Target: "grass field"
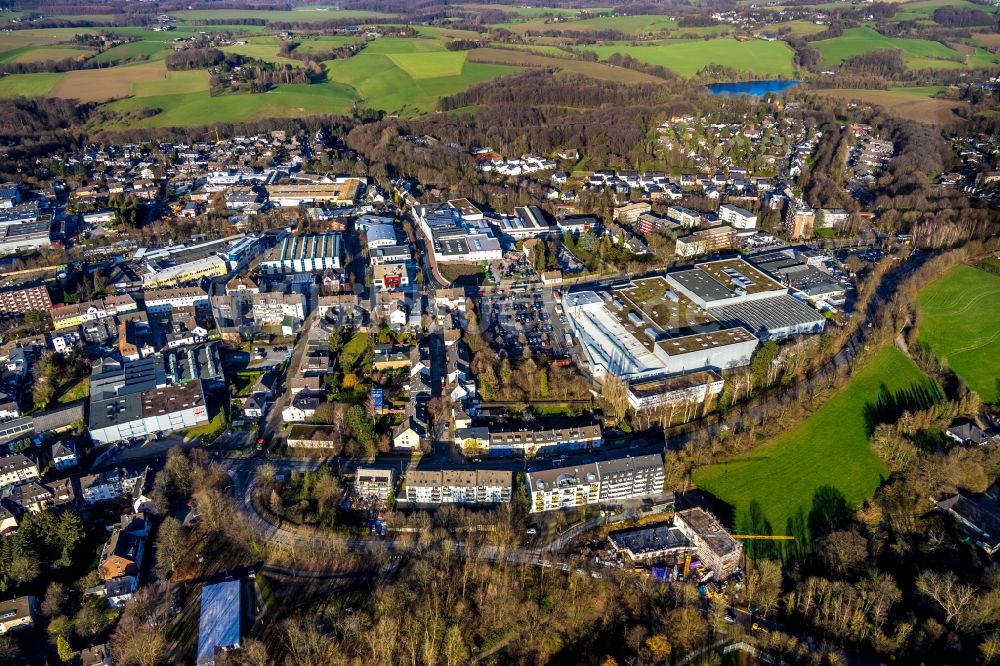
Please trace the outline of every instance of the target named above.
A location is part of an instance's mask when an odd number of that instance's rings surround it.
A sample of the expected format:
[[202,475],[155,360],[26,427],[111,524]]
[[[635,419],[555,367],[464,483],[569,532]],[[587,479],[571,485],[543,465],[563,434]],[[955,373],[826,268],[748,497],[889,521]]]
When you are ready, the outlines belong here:
[[93,101],[97,102],[115,98],[131,96],[134,84],[165,79],[167,71],[163,61],[156,61],[142,64],[91,70],[80,70],[67,72],[49,92],[51,96],[84,101]]
[[204,21],[255,18],[262,19],[266,21],[289,22],[324,21],[346,18],[390,18],[393,14],[373,11],[355,10],[326,9],[313,7],[299,7],[290,11],[270,10],[252,10],[230,9],[208,10],[187,10],[171,12],[171,16],[183,21]]
[[615,53],[627,54],[641,61],[665,67],[681,75],[692,76],[708,65],[719,65],[743,71],[749,71],[759,75],[794,75],[792,52],[784,42],[757,40],[741,42],[727,37],[702,41],[680,40],[666,40],[653,45],[634,46],[624,43],[580,48],[594,52],[603,60]]
[[461,75],[466,60],[467,52],[461,51],[456,52],[447,51],[438,53],[433,52],[417,53],[399,53],[387,54],[390,60],[414,79],[426,79],[457,76]]
[[661,79],[645,73],[601,63],[550,57],[527,52],[496,48],[482,48],[471,51],[468,57],[470,62],[479,61],[526,67],[546,67],[579,74],[602,80],[631,83],[662,83]]
[[37,47],[31,47],[16,55],[8,59],[3,59],[3,62],[27,63],[36,62],[41,62],[51,60],[57,61],[69,58],[80,58],[93,54],[93,50],[68,46],[41,46]]
[[254,58],[267,62],[284,65],[286,64],[295,67],[303,67],[303,62],[294,59],[278,56],[279,38],[272,36],[250,37],[245,44],[233,44],[222,48],[223,52],[236,54]]
[[932,67],[943,68],[964,66],[964,56],[938,42],[928,40],[886,37],[868,27],[849,28],[839,37],[813,42],[822,54],[823,66],[830,67],[836,66],[851,57],[879,49],[898,49],[902,51],[904,60],[910,69],[918,69]]
[[933,96],[946,89],[946,86],[927,86],[925,87],[899,87],[886,90],[856,89],[826,89],[813,91],[815,95],[840,99],[849,99],[884,106],[900,117],[938,125],[947,125],[961,119],[952,109],[968,106],[968,102],[945,99],[933,99]]
[[961,377],[987,402],[1000,402],[1000,277],[969,266],[959,266],[923,289],[918,297],[921,319],[919,326],[919,339],[930,346],[936,355]]
[[58,84],[66,74],[60,73],[39,73],[35,74],[19,74],[0,77],[0,97],[27,96],[25,97],[46,96]]
[[172,48],[164,42],[152,41],[135,41],[109,49],[93,57],[93,62],[110,63],[124,61],[143,56],[147,56],[151,59],[163,57],[172,52]]
[[591,32],[607,30],[616,30],[626,34],[638,36],[677,28],[676,21],[666,16],[658,15],[636,15],[634,16],[604,16],[581,20],[569,20],[553,22],[547,22],[542,19],[499,24],[496,26],[521,34],[528,32],[538,33],[550,30],[557,30],[565,32]]
[[748,526],[750,502],[758,503],[773,534],[796,534],[802,530],[796,524],[811,511],[819,489],[829,486],[840,492],[849,507],[855,508],[871,497],[887,473],[887,468],[871,450],[869,442],[869,410],[882,405],[902,402],[902,392],[914,389],[923,394],[922,404],[941,397],[940,390],[896,347],[887,347],[878,352],[867,366],[855,372],[846,386],[803,423],[771,441],[737,458],[695,471],[693,479],[696,485],[733,507],[733,526],[737,529],[768,529],[759,524]]

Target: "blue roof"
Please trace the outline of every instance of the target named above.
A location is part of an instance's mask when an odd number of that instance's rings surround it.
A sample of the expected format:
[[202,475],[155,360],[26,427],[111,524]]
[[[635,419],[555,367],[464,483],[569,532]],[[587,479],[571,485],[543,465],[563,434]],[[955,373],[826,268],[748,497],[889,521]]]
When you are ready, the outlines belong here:
[[199,640],[196,663],[198,666],[214,664],[216,649],[240,645],[241,591],[241,581],[235,580],[202,587],[199,629]]

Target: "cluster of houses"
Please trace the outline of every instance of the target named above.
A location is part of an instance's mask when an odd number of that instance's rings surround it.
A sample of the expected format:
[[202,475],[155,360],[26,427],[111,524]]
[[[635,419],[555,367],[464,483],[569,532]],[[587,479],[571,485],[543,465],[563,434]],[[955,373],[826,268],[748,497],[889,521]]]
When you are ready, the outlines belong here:
[[[102,549],[97,570],[102,583],[84,591],[84,595],[105,599],[111,608],[121,609],[138,588],[146,539],[149,532],[148,515],[156,512],[152,497],[153,473],[148,467],[135,470],[116,469],[90,474],[72,473],[79,461],[73,445],[63,441],[51,445],[47,455],[52,463],[51,470],[42,477],[37,461],[19,453],[0,458],[0,535],[6,536],[17,530],[24,515],[50,510],[57,511],[73,507],[88,511],[103,503],[122,500],[128,509],[115,524],[108,526],[109,537]],[[0,614],[0,633],[33,625],[37,613],[38,601],[30,596],[0,603],[17,610],[17,614]]]

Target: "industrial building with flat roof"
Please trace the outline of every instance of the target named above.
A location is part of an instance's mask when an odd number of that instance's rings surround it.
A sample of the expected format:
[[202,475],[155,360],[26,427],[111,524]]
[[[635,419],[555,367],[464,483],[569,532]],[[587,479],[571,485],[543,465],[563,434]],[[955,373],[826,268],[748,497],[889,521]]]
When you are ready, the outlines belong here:
[[[209,421],[202,382],[198,377],[187,379],[178,375],[179,383],[169,384],[162,357],[148,357],[133,361],[117,362],[107,358],[95,365],[91,376],[89,426],[91,437],[100,443],[110,443],[148,435],[193,427]],[[218,364],[217,353],[214,360]]]
[[279,246],[270,251],[260,263],[261,270],[268,275],[302,272],[320,272],[330,269],[341,269],[341,233],[324,233],[285,237]]
[[469,262],[494,260],[502,257],[502,248],[491,227],[485,222],[482,212],[465,199],[431,205],[417,205],[413,207],[413,216],[433,252],[435,262]]

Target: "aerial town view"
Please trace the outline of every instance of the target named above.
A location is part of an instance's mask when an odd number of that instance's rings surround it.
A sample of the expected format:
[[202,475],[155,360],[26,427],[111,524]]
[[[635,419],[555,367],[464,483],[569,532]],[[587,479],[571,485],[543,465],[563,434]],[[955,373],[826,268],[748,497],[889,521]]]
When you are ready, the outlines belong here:
[[0,666],[506,666],[1000,665],[1000,0],[339,0],[0,0]]

